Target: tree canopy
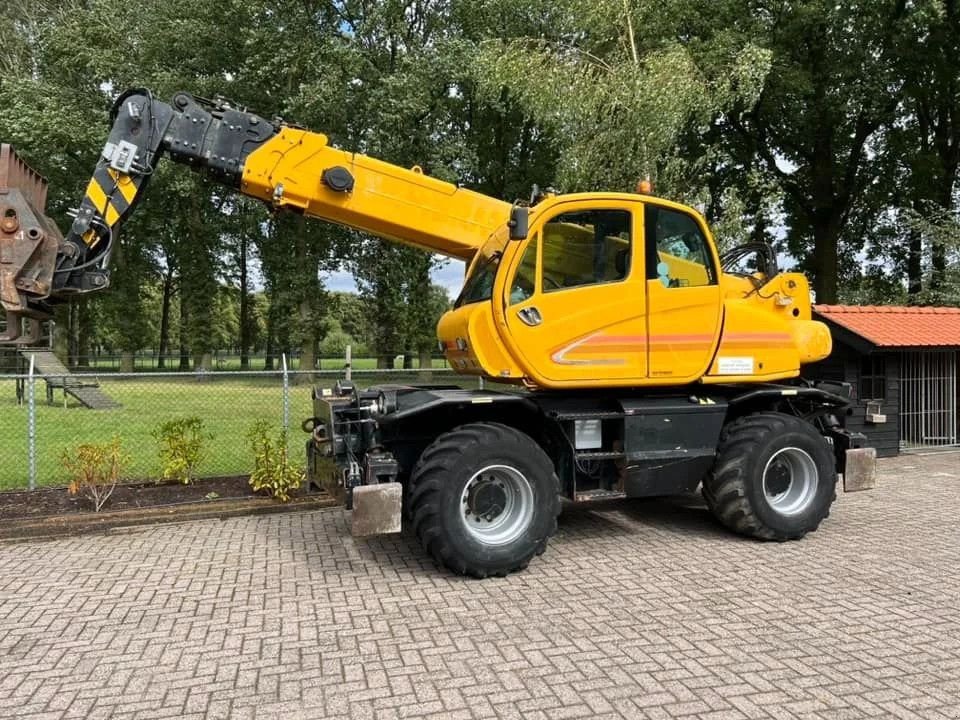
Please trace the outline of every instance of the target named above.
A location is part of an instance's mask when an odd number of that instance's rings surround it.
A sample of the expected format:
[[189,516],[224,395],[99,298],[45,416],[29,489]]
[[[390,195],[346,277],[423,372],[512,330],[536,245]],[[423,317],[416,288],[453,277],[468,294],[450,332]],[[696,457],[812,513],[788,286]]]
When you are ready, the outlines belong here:
[[[640,178],[652,178],[659,194],[693,204],[707,215],[723,245],[750,239],[772,242],[784,260],[810,273],[819,301],[960,303],[957,178],[960,161],[960,11],[955,0],[854,0],[850,2],[739,0],[527,0],[304,0],[295,4],[271,0],[146,0],[135,5],[114,0],[12,0],[0,8],[0,134],[51,180],[49,212],[65,227],[105,138],[108,109],[117,94],[128,87],[147,87],[164,99],[181,88],[202,96],[226,96],[267,116],[280,116],[323,132],[342,148],[365,152],[510,201],[527,196],[533,183],[566,191],[631,190]],[[236,350],[246,367],[250,353],[298,352],[307,364],[350,343],[387,361],[397,354],[428,354],[434,345],[433,326],[450,299],[430,282],[437,258],[327,224],[277,215],[181,168],[160,166],[143,203],[121,233],[112,289],[61,311],[60,322],[74,362],[97,347],[127,357],[146,348],[179,358],[180,368],[206,364],[215,350]],[[352,273],[359,296],[343,295],[325,287],[324,278],[335,269]]]

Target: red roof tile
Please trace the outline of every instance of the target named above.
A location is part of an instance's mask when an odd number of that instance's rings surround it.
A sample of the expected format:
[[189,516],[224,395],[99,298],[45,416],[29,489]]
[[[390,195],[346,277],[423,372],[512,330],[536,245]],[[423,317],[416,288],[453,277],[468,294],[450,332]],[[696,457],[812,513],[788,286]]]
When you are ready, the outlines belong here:
[[960,346],[960,308],[941,307],[866,306],[814,305],[814,310],[822,317],[864,338],[876,346],[889,347]]

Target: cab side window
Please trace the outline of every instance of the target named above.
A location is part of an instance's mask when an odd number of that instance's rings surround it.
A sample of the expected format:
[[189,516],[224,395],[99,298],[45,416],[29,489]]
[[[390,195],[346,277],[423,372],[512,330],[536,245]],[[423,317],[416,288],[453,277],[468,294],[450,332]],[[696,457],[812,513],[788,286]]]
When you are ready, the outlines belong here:
[[530,240],[515,274],[511,285],[510,300],[511,305],[519,303],[529,298],[535,293],[536,285],[537,253],[539,242],[539,235]]
[[645,209],[645,230],[648,259],[648,279],[657,279],[667,287],[679,288],[704,286],[717,284],[717,277],[707,240],[696,220],[688,214],[670,209],[648,204]]
[[629,274],[631,258],[631,216],[627,210],[585,210],[558,215],[545,224],[542,233],[541,291],[546,293],[584,286],[621,281]]

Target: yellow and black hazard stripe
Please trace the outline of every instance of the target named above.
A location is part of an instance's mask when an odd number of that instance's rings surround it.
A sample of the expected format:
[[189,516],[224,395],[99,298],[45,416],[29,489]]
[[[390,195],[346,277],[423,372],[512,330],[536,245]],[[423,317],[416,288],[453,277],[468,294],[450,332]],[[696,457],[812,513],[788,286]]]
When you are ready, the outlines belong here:
[[[113,228],[129,210],[137,194],[142,180],[120,173],[101,161],[98,165],[87,187],[85,198],[109,227]],[[99,236],[92,227],[83,236],[83,241],[92,248],[99,240]]]

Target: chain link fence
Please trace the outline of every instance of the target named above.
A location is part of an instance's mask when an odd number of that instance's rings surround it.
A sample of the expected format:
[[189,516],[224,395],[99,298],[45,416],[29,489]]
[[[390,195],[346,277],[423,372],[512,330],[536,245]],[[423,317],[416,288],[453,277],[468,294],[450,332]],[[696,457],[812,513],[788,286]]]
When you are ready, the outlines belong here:
[[[41,374],[36,368],[25,374],[0,376],[0,491],[66,484],[68,480],[62,457],[80,444],[109,442],[116,435],[132,459],[125,478],[133,481],[156,480],[162,471],[156,432],[163,422],[198,417],[208,438],[205,442],[205,457],[199,469],[200,477],[248,475],[254,462],[246,435],[255,422],[263,419],[274,430],[289,429],[291,453],[302,453],[301,421],[313,415],[312,388],[331,387],[345,375],[343,371],[294,371],[284,368],[278,371],[241,371],[185,372]],[[444,383],[470,388],[483,387],[479,379],[457,375],[447,368],[416,370],[352,370],[352,381],[360,387],[379,384]]]

